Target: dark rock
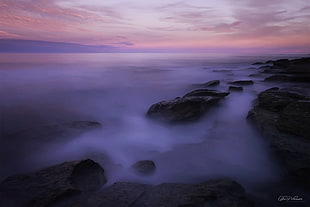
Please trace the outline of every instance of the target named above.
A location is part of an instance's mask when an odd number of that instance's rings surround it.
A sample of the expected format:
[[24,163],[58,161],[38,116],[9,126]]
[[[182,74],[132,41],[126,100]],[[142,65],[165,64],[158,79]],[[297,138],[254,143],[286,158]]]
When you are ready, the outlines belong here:
[[288,68],[290,65],[290,61],[287,59],[278,59],[280,60],[273,61],[273,67],[276,68]]
[[272,75],[272,76],[265,78],[264,81],[277,81],[286,82],[291,80],[291,78],[289,76],[285,75]]
[[266,64],[273,64],[274,61],[270,60],[269,60],[264,63]]
[[252,85],[254,82],[251,80],[242,80],[238,81],[234,81],[228,83],[230,84],[237,85]]
[[146,190],[150,188],[151,187],[145,184],[131,183],[122,182],[118,182],[100,192],[97,193],[91,196],[87,199],[87,202],[84,201],[83,207],[117,207],[129,207],[134,206],[134,204],[143,194]]
[[262,62],[256,62],[251,65],[261,65],[265,63]]
[[[310,174],[304,173],[304,169],[308,169],[310,161],[310,141],[309,143],[310,135],[309,131],[310,121],[310,97],[304,94],[298,93],[292,90],[286,89],[272,88],[262,92],[258,96],[258,104],[248,113],[248,119],[265,135],[269,142],[272,150],[281,162],[283,167],[287,170],[287,179],[292,180],[296,179],[296,184],[299,184],[302,188],[302,183],[306,183],[310,178]],[[300,176],[291,176],[297,174]]]
[[243,87],[239,86],[229,86],[229,91],[243,91]]
[[79,129],[87,130],[94,129],[102,127],[102,126],[99,122],[91,121],[73,121],[75,122],[64,123],[63,125],[70,128]]
[[260,69],[268,69],[273,68],[271,66],[267,65],[266,66],[262,66],[258,68]]
[[211,80],[213,81],[209,81],[205,83],[199,84],[194,84],[195,87],[211,87],[216,86],[220,84],[220,80]]
[[84,132],[102,127],[100,123],[99,122],[89,121],[73,121],[75,122],[70,122],[57,124],[45,125],[35,127],[22,130],[10,135],[10,136],[15,138],[17,137],[21,137],[25,140],[32,139],[34,139],[38,141],[40,140],[44,141],[58,139],[62,139],[65,137],[75,136]]
[[171,207],[191,207],[206,206],[229,207],[241,207],[254,206],[254,203],[247,198],[243,187],[234,181],[227,179],[215,179],[199,184],[187,184],[165,183],[161,184],[150,189],[145,192],[132,206],[135,207],[156,207],[160,206]]
[[213,70],[213,72],[221,72],[228,73],[232,72],[232,70],[220,69],[216,70]]
[[215,86],[220,84],[220,80],[213,80],[208,82],[207,82],[203,84],[205,87]]
[[204,206],[227,207],[247,207],[254,206],[254,202],[250,201],[242,186],[233,180],[227,179],[216,179],[198,184],[187,184],[165,183],[155,186],[143,185],[145,184],[119,182],[97,193],[70,205],[76,207],[153,207],[159,207],[163,206],[168,207],[193,207]]
[[215,104],[221,99],[230,94],[227,92],[219,92],[214,90],[204,89],[199,89],[190,92],[182,97],[183,98],[178,97],[172,100],[162,101],[152,105],[149,109],[147,113],[148,116],[170,122],[174,122],[193,121],[198,119],[205,114],[208,109]]
[[306,96],[301,95],[297,93],[291,92],[287,90],[281,90],[277,87],[276,87],[268,89],[262,92],[258,95],[258,107],[271,111],[278,112],[282,110],[290,103],[297,99],[306,99]]
[[183,98],[190,97],[201,96],[205,96],[220,97],[224,97],[230,94],[228,93],[230,92],[221,92],[213,90],[205,89],[197,89],[199,90],[195,90],[190,92],[183,96]]
[[147,112],[147,116],[159,119],[170,122],[174,122],[193,121],[198,119],[212,106],[217,103],[221,99],[218,97],[211,97],[207,96],[203,97],[199,96],[198,97],[192,96],[194,97],[178,98],[172,100],[162,101],[152,105]]
[[141,175],[150,175],[154,173],[156,168],[155,163],[153,161],[149,160],[143,160],[139,161],[133,164],[132,169],[136,172]]
[[291,133],[296,135],[310,139],[310,100],[303,100],[295,101],[295,100],[291,102],[281,111],[279,119],[277,123],[277,126],[280,131]]
[[260,73],[252,73],[254,74],[250,74],[249,77],[262,77],[264,76]]
[[97,163],[88,159],[79,161],[65,162],[61,164],[46,168],[36,172],[27,174],[12,176],[5,179],[0,185],[0,198],[2,206],[30,206],[34,207],[39,206],[49,206],[68,198],[75,196],[81,193],[96,190],[106,183],[106,179],[104,173],[104,169]]

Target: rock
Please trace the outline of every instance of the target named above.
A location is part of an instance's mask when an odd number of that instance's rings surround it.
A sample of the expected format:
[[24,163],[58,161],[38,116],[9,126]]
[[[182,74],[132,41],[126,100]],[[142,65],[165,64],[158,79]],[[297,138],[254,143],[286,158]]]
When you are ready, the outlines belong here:
[[273,67],[276,68],[288,68],[290,65],[290,61],[287,59],[278,59],[280,60],[273,61]]
[[132,169],[136,172],[141,175],[150,175],[154,173],[156,168],[155,163],[153,161],[149,160],[142,160],[137,162],[132,165]]
[[151,186],[143,184],[119,182],[95,194],[74,203],[69,206],[80,207],[156,207],[163,206],[168,207],[203,206],[226,207],[247,207],[254,206],[254,202],[249,199],[243,187],[235,181],[228,179],[214,179],[198,184],[189,184],[165,183],[155,186]]
[[274,61],[270,60],[269,60],[264,63],[266,64],[273,64]]
[[83,207],[117,207],[129,207],[134,206],[134,204],[145,192],[150,186],[145,184],[133,183],[121,182],[117,182],[102,191],[95,194],[89,197],[86,202],[84,201]]
[[252,73],[254,74],[250,74],[249,77],[262,77],[264,76],[260,73]]
[[[310,82],[310,72],[308,69],[310,66],[310,58],[301,58],[297,59],[290,60],[286,59],[279,59],[281,60],[272,61],[273,65],[269,68],[266,69],[262,72],[265,73],[282,74],[283,76],[279,75],[279,76],[272,77],[271,76],[270,81],[278,81],[299,82]],[[288,75],[288,78],[287,78],[283,75]],[[267,81],[269,81],[268,78]]]
[[272,66],[267,65],[259,67],[259,69],[268,69],[272,68]]
[[242,80],[238,81],[234,81],[228,83],[230,84],[237,85],[252,85],[254,82],[251,80]]
[[262,62],[256,62],[251,65],[261,65],[265,63]]
[[281,81],[286,82],[290,81],[290,77],[286,75],[273,75],[268,77],[267,77],[263,80],[266,81]]
[[202,85],[205,87],[207,87],[216,86],[220,84],[220,80],[214,80],[207,82]]
[[188,184],[166,183],[161,184],[150,189],[145,192],[132,206],[135,207],[156,207],[160,206],[171,207],[209,206],[224,207],[245,207],[255,205],[246,196],[245,192],[242,186],[234,181],[227,179],[214,179],[203,183],[197,184]]
[[[272,88],[261,92],[258,96],[257,103],[251,111],[249,111],[248,118],[266,137],[274,154],[275,154],[283,166],[287,171],[287,179],[291,180],[296,179],[296,183],[300,187],[304,186],[300,183],[306,183],[310,178],[310,174],[300,173],[309,168],[310,158],[310,141],[309,143],[310,135],[309,129],[310,123],[310,97],[304,94],[297,93],[293,90],[276,88]],[[297,174],[300,176],[291,176]]]
[[277,123],[277,128],[281,131],[291,133],[298,136],[307,138],[310,142],[310,128],[309,130],[310,124],[310,100],[301,100],[295,101],[295,100],[286,105],[285,108],[281,111],[279,119]]
[[152,105],[147,112],[147,116],[159,119],[170,122],[177,122],[192,121],[197,120],[204,115],[207,110],[212,106],[216,104],[221,99],[230,94],[227,92],[219,92],[214,90],[204,89],[198,89],[186,94],[182,98],[178,97],[172,100],[168,100],[159,102]]
[[212,72],[221,72],[228,73],[232,72],[232,70],[220,69],[216,70],[212,70]]
[[147,112],[147,116],[165,121],[172,122],[177,122],[192,121],[197,120],[204,115],[207,110],[212,106],[216,104],[221,99],[218,97],[211,97],[207,96],[203,97],[199,96],[198,97],[192,96],[194,97],[177,98],[172,100],[162,101],[154,104],[149,108]]
[[243,91],[243,87],[239,86],[240,87],[236,86],[229,86],[229,91]]
[[100,123],[99,122],[89,121],[72,121],[74,122],[69,122],[57,124],[45,125],[35,127],[22,130],[10,135],[12,137],[16,138],[21,137],[25,140],[33,139],[37,141],[41,140],[45,142],[49,140],[62,139],[65,137],[75,136],[84,132],[102,127]]
[[192,86],[199,87],[211,87],[216,86],[220,84],[220,80],[211,80],[213,81],[209,81],[205,83],[199,84],[195,84]]
[[39,206],[49,206],[59,202],[65,199],[70,198],[84,192],[94,191],[97,190],[107,182],[104,173],[104,169],[97,163],[87,158],[86,160],[67,162],[40,170],[36,172],[27,174],[12,176],[5,179],[0,185],[0,199],[3,205],[1,206],[30,206],[34,207]]
[[213,90],[205,89],[197,89],[199,90],[195,90],[190,92],[183,96],[183,98],[190,97],[201,96],[205,96],[220,97],[224,97],[230,94],[228,93],[230,92],[221,92]]
[[66,127],[77,129],[81,129],[86,130],[94,129],[102,127],[102,126],[99,122],[91,121],[73,121],[75,122],[64,123],[63,125]]
[[287,90],[281,90],[277,87],[273,87],[260,93],[258,96],[258,104],[257,106],[263,109],[270,110],[268,111],[278,112],[282,110],[290,103],[297,99],[297,100],[302,99],[306,99],[306,96],[301,95],[297,93],[291,92]]

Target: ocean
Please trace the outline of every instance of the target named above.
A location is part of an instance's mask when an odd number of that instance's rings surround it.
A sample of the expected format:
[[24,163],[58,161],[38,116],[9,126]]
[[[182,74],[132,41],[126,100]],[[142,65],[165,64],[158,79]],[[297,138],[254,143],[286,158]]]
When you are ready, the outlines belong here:
[[[270,87],[270,83],[263,82],[263,76],[248,77],[249,75],[258,72],[258,65],[250,65],[255,62],[272,59],[301,57],[301,55],[281,55],[195,54],[179,54],[101,53],[99,54],[0,54],[0,121],[1,127],[0,162],[0,179],[13,174],[33,171],[54,164],[77,159],[90,158],[101,164],[105,169],[109,184],[119,181],[130,181],[157,184],[165,182],[195,183],[216,177],[230,177],[246,186],[275,181],[281,176],[281,171],[274,160],[263,137],[255,131],[247,121],[246,116],[259,92]],[[229,86],[228,82],[238,80],[255,80],[255,85],[244,86],[244,92],[233,92],[210,111],[199,121],[172,125],[153,120],[145,115],[151,105],[159,101],[173,99],[198,88],[194,85],[212,80],[221,80],[221,84],[212,88],[221,91],[227,91]],[[39,127],[72,122],[73,121],[96,121],[102,124],[101,128],[72,136],[48,137],[35,133],[35,129]],[[135,174],[131,169],[131,165],[140,160],[153,160],[156,164],[156,171],[154,175],[146,177]],[[34,131],[34,136],[29,136],[29,131]],[[23,136],[23,131],[27,131],[28,135]]]

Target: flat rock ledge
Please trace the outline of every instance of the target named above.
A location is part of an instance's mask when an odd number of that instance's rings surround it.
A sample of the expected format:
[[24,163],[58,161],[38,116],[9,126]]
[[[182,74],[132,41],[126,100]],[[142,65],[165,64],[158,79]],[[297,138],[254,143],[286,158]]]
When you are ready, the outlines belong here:
[[116,183],[109,187],[85,199],[82,199],[71,204],[70,207],[123,207],[198,207],[202,206],[223,207],[251,207],[255,205],[247,196],[243,187],[235,181],[228,179],[214,179],[198,184],[163,183],[156,186],[152,186],[144,184],[120,182]]
[[9,207],[29,206],[34,207],[42,207],[55,205],[63,200],[76,196],[82,193],[95,191],[101,188],[106,182],[106,178],[104,174],[104,169],[97,163],[89,159],[84,160],[67,162],[46,168],[33,173],[11,176],[7,178],[2,182],[0,184],[0,206]]

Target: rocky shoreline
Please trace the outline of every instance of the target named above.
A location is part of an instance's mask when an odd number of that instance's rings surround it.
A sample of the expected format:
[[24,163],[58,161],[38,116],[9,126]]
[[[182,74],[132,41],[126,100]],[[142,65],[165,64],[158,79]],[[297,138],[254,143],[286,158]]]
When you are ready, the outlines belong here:
[[[89,159],[67,162],[56,165],[28,174],[10,176],[0,183],[0,206],[10,207],[21,206],[41,207],[45,206],[74,207],[153,207],[165,206],[170,207],[184,207],[213,206],[222,207],[279,206],[307,206],[310,183],[310,129],[310,94],[308,90],[310,81],[310,57],[290,60],[286,59],[254,63],[258,72],[250,77],[262,77],[262,81],[270,83],[274,86],[259,93],[253,107],[245,118],[252,124],[254,128],[266,138],[272,152],[285,173],[282,182],[275,184],[270,184],[269,189],[265,189],[263,195],[272,194],[281,195],[276,192],[286,193],[282,190],[301,193],[302,201],[281,203],[277,201],[271,202],[268,198],[251,196],[240,184],[229,178],[221,178],[208,180],[204,182],[195,184],[165,183],[154,186],[138,183],[118,182],[110,186],[105,186],[108,179],[105,175],[104,167]],[[252,80],[237,80],[228,82],[227,91],[216,91],[212,87],[220,85],[222,80],[214,80],[201,84],[195,84],[196,89],[180,97],[155,103],[148,110],[146,115],[151,119],[165,123],[174,124],[193,122],[207,115],[208,111],[225,101],[225,97],[233,93],[242,92],[244,88],[256,83]],[[69,133],[81,133],[82,131],[95,129],[102,126],[97,122],[79,121],[41,129],[42,134],[50,133],[52,137],[65,134],[70,129]],[[143,176],[148,176],[156,172],[156,163],[149,160],[143,160],[136,163],[131,168]],[[24,132],[26,136],[33,137],[33,130]]]

